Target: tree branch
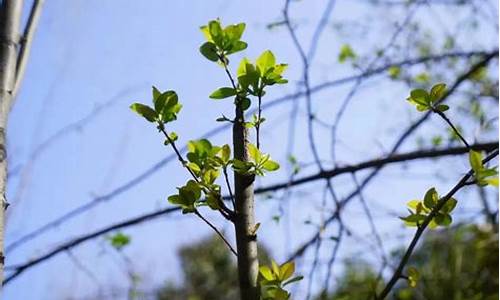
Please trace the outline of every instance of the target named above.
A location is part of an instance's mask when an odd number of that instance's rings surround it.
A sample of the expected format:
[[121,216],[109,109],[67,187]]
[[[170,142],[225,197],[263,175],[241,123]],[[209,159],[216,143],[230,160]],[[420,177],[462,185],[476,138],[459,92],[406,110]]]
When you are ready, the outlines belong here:
[[26,68],[27,63],[30,53],[32,43],[33,39],[40,17],[44,0],[34,0],[30,12],[26,26],[22,37],[20,42],[20,46],[19,53],[17,59],[15,84],[13,92],[13,98],[15,99],[20,87]]
[[[414,250],[420,238],[429,224],[439,211],[453,195],[457,192],[462,188],[467,185],[467,181],[471,178],[473,174],[473,170],[471,169],[462,178],[445,196],[440,199],[436,205],[418,228],[399,264],[391,278],[380,294],[379,296],[375,297],[375,299],[381,300],[385,298],[389,293],[400,278],[402,278],[402,273],[404,268],[408,262],[410,257]],[[498,148],[494,152],[487,156],[483,161],[483,163],[486,163],[494,158],[498,155]]]

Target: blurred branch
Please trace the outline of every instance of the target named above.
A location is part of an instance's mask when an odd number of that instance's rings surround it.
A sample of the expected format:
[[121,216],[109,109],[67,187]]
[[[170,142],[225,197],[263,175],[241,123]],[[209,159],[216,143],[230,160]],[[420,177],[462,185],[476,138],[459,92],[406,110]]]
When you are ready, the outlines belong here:
[[[315,181],[319,179],[323,179],[328,176],[333,177],[342,174],[358,171],[369,168],[378,167],[388,164],[427,158],[433,158],[468,153],[467,147],[457,147],[440,150],[432,150],[418,151],[395,155],[381,159],[373,160],[350,166],[342,167],[293,181],[262,188],[254,190],[256,194],[260,194],[271,191],[274,191]],[[75,238],[56,247],[45,254],[33,259],[31,259],[27,262],[22,264],[9,266],[6,269],[14,271],[8,277],[4,284],[6,284],[28,269],[51,258],[56,255],[62,252],[80,245],[84,242],[88,241],[110,232],[142,223],[151,221],[161,216],[167,215],[181,210],[177,207],[167,208],[123,221],[104,228],[91,233],[85,234],[79,237]],[[477,144],[470,146],[474,149],[486,151],[490,151],[498,147],[498,141],[493,143]],[[294,257],[300,256],[305,250],[309,244],[313,244],[316,240],[316,238],[305,245],[294,254]]]
[[[437,104],[439,104],[447,100],[457,89],[457,88],[479,69],[485,66],[494,58],[498,58],[498,50],[494,51],[485,56],[482,60],[475,64],[459,77],[457,79],[446,93]],[[427,120],[433,111],[429,111],[421,117],[407,128],[400,136],[392,148],[388,156],[394,155],[407,138]],[[339,208],[344,207],[349,201],[362,191],[367,184],[376,176],[384,165],[379,165],[368,175],[367,175],[357,188],[350,194],[343,199]],[[289,260],[293,260],[297,257],[301,256],[307,249],[310,246],[320,237],[320,233],[318,232],[301,245],[289,258]],[[338,208],[325,223],[326,226],[338,218],[340,210]],[[462,148],[467,152],[468,152],[467,148]],[[496,148],[498,145],[494,144]],[[351,172],[357,171],[355,170]]]

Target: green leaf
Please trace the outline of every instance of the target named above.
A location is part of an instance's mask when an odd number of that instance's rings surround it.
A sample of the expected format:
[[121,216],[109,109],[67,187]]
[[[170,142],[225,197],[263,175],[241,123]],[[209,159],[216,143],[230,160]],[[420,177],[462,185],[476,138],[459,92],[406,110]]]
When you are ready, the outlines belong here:
[[449,106],[447,105],[441,104],[437,106],[436,109],[442,112],[449,110]]
[[440,83],[435,85],[431,88],[430,94],[431,100],[433,102],[439,101],[445,94],[446,92],[446,84],[442,83]]
[[254,144],[250,143],[248,145],[248,153],[254,162],[259,163],[261,159],[261,154],[259,150]]
[[430,97],[426,90],[420,89],[416,89],[411,91],[410,96],[411,101],[412,101],[417,104],[424,106],[428,106],[430,103]]
[[280,267],[280,275],[279,277],[281,281],[287,280],[288,279],[294,274],[295,270],[295,264],[293,261],[282,264]]
[[251,103],[251,102],[249,98],[242,98],[244,99],[240,99],[239,103],[240,107],[244,112],[246,110],[250,107]]
[[495,177],[493,178],[485,179],[486,183],[493,186],[498,187],[499,187],[499,177]]
[[229,49],[227,49],[226,55],[229,55],[243,50],[247,48],[247,43],[242,41],[237,41],[233,43]]
[[453,211],[457,204],[457,200],[454,198],[449,198],[445,203],[443,206],[440,211],[447,214],[451,213]]
[[263,278],[269,281],[273,281],[275,278],[274,274],[268,266],[261,266],[259,269],[259,271]]
[[209,42],[213,42],[213,40],[209,31],[209,30],[208,26],[201,26],[200,29],[204,35],[207,41]]
[[409,267],[407,270],[407,275],[409,283],[409,285],[413,288],[415,288],[417,285],[420,275],[417,269],[413,267]]
[[205,42],[199,49],[201,54],[209,60],[212,61],[217,62],[219,59],[219,57],[217,53],[217,49],[215,44],[211,42]]
[[213,20],[209,22],[208,26],[208,30],[212,39],[216,45],[222,48],[223,36],[223,31],[219,20]]
[[430,188],[426,193],[424,197],[424,201],[423,202],[426,208],[432,209],[437,203],[439,199],[438,193],[437,192],[435,188]]
[[259,69],[261,76],[264,76],[269,69],[273,67],[274,67],[275,63],[276,63],[274,54],[269,50],[265,50],[259,57],[256,62],[257,68]]
[[209,169],[211,170],[207,170],[203,175],[202,180],[203,178],[203,183],[208,184],[213,184],[215,180],[219,177],[220,173],[218,169]]
[[283,283],[283,286],[285,286],[292,283],[302,280],[305,277],[301,276],[297,276]]
[[229,145],[227,144],[226,144],[222,146],[222,148],[221,157],[225,165],[226,164],[229,162],[231,155],[231,150]]
[[123,249],[126,246],[130,244],[131,239],[129,235],[126,235],[122,233],[119,232],[111,236],[107,237],[111,244],[115,249],[119,251]]
[[237,74],[238,82],[242,87],[242,88],[246,90],[250,86],[254,87],[255,90],[257,88],[260,74],[259,73],[254,65],[250,63],[250,62],[247,58],[243,58],[245,59],[242,59],[237,70]]
[[435,217],[434,218],[435,223],[440,226],[448,226],[452,223],[452,219],[450,215],[448,214],[437,213]]
[[175,91],[167,91],[158,98],[158,102],[165,101],[161,104],[161,110],[160,112],[161,120],[166,123],[177,119],[177,115],[183,106],[178,102],[178,97]]
[[197,164],[193,162],[190,162],[186,164],[186,168],[187,167],[191,170],[196,174],[199,174],[201,172],[201,168]]
[[280,271],[278,264],[273,260],[271,260],[271,264],[272,270],[275,275],[279,277]]
[[274,171],[278,170],[280,166],[279,163],[276,162],[269,159],[261,166],[267,171]]
[[220,207],[218,197],[212,194],[208,194],[206,198],[207,204],[210,208],[214,210],[218,210]]
[[235,89],[228,87],[223,87],[214,91],[209,97],[212,99],[222,99],[233,96],[237,94],[237,92]]
[[426,72],[422,72],[422,73],[417,74],[414,79],[416,83],[424,84],[428,83],[430,80],[430,76]]
[[155,122],[157,118],[157,114],[155,110],[148,106],[140,103],[135,103],[130,106],[131,111],[132,110],[150,122]]
[[231,25],[227,26],[224,30],[225,35],[227,36],[229,40],[234,41],[239,41],[245,29],[246,25],[245,23],[238,23],[240,24]]
[[425,220],[426,216],[421,214],[413,214],[406,217],[398,217],[405,222],[405,225],[412,227],[420,225]]
[[164,144],[164,145],[168,145],[171,143],[169,142],[174,142],[178,139],[178,135],[174,132],[172,132],[168,134],[169,139],[165,139]]
[[392,66],[388,69],[389,77],[392,79],[397,79],[399,77],[401,72],[401,68],[397,66]]
[[473,150],[472,149],[469,153],[469,159],[470,165],[473,170],[475,173],[479,173],[483,168],[482,158],[482,154],[480,152]]
[[153,102],[154,104],[156,100],[161,94],[161,92],[154,86],[152,88]]
[[356,57],[356,55],[352,48],[348,44],[344,44],[341,48],[338,56],[338,60],[340,63],[344,63],[345,61],[349,59],[353,59],[353,61]]

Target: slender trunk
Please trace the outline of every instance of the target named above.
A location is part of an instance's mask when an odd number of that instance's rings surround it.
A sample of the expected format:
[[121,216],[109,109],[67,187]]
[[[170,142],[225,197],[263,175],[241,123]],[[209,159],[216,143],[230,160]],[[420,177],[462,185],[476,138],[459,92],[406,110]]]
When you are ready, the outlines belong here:
[[[254,215],[254,190],[253,185],[254,179],[254,175],[246,176],[234,172],[235,191],[234,196],[235,196],[236,212],[235,227],[238,257],[238,266],[240,290],[242,300],[259,300],[259,293],[257,281],[259,265],[257,255],[257,240],[254,230],[255,226]],[[235,121],[233,127],[233,138],[234,158],[243,161],[249,161],[247,147],[248,142],[247,137],[247,130],[244,125],[244,118],[243,111],[237,107]]]
[[7,158],[5,138],[8,114],[13,98],[13,93],[15,86],[17,51],[19,39],[20,20],[22,11],[22,0],[3,0],[0,9],[0,282],[3,283],[3,274],[5,257],[4,256],[4,219],[7,203],[5,195],[7,182]]

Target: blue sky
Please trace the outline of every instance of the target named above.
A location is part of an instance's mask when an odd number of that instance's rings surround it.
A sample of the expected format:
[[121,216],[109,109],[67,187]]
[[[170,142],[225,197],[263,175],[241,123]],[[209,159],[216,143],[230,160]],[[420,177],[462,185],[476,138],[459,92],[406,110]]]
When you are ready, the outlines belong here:
[[[105,195],[138,175],[171,153],[153,127],[131,113],[128,107],[131,102],[150,102],[151,84],[163,90],[176,89],[184,106],[179,118],[172,127],[180,136],[180,145],[219,125],[214,120],[222,114],[232,115],[231,101],[212,101],[207,98],[214,89],[229,84],[222,69],[201,56],[197,49],[204,39],[198,27],[219,16],[223,23],[247,22],[244,38],[249,44],[248,49],[234,57],[234,63],[244,56],[254,59],[264,50],[271,49],[280,62],[289,62],[288,85],[271,88],[264,102],[296,91],[302,68],[298,55],[284,27],[268,30],[266,24],[281,20],[282,1],[74,1],[52,0],[45,4],[23,85],[10,119],[8,135],[11,167],[30,165],[24,176],[12,176],[8,192],[9,199],[15,199],[7,224],[7,243],[97,196]],[[419,115],[404,100],[408,92],[406,85],[392,82],[384,74],[366,83],[356,95],[339,130],[338,164],[354,163],[380,156],[389,148],[402,130]],[[187,179],[185,172],[173,161],[133,188],[17,249],[8,257],[7,265],[15,264],[42,253],[68,238],[167,205],[166,197]],[[373,47],[384,47],[394,29],[393,22],[403,20],[405,10],[387,11],[372,9],[361,1],[337,1],[330,23],[322,37],[311,71],[311,82],[318,83],[356,73],[350,64],[339,64],[337,58],[341,44],[350,43],[360,57],[374,52]],[[142,278],[142,288],[151,289],[168,279],[179,281],[179,265],[176,259],[176,249],[197,240],[211,231],[195,217],[176,215],[123,231],[132,236],[132,244],[124,251],[128,257],[141,259],[132,267]],[[419,197],[433,183],[444,193],[468,166],[464,157],[411,164],[411,168],[389,167],[365,192],[367,200],[402,214],[407,200]],[[315,228],[302,224],[309,219],[319,223],[322,183],[299,187],[287,206],[293,234],[286,234],[287,219],[277,225],[272,219],[279,206],[278,201],[258,199],[257,209],[262,240],[270,247],[277,260],[285,259],[287,253],[313,232]],[[5,288],[5,299],[62,299],[89,296],[96,292],[98,284],[77,268],[67,254],[61,255],[28,271]],[[126,276],[116,256],[103,239],[98,239],[74,250],[73,255],[95,274],[100,285],[127,288]],[[259,186],[286,180],[287,122],[292,104],[286,103],[264,112],[263,148],[282,164],[282,171],[258,180]],[[307,49],[313,31],[324,9],[326,1],[301,1],[292,4],[292,19],[299,25],[298,34]],[[442,38],[446,28],[452,28],[468,15],[438,7],[432,16],[424,9],[414,17],[422,21],[437,38]],[[348,85],[313,94],[314,108],[317,118],[330,122],[349,89]],[[491,49],[498,44],[497,34],[485,21],[472,37],[464,29],[456,39],[462,49]],[[312,157],[307,142],[305,105],[301,97],[293,154],[302,162],[311,163]],[[72,129],[41,152],[35,163],[30,164],[30,154],[42,143],[61,129],[93,113],[100,105],[107,105],[80,128]],[[368,229],[358,204],[345,214],[353,228],[360,229],[359,236],[366,236]],[[329,131],[317,125],[316,137],[322,157],[330,159]],[[392,235],[390,229],[401,225],[395,217],[379,223],[383,232],[386,228],[388,240],[403,241],[412,232],[401,228],[402,240]],[[353,188],[350,176],[335,178],[334,185],[340,195],[345,195]],[[443,132],[444,124],[434,118],[418,135]],[[364,249],[353,239],[344,246],[343,257],[353,255]],[[232,237],[232,229],[215,215],[208,213],[209,217]],[[227,130],[213,137],[214,144],[227,143],[231,135]],[[347,32],[335,29],[335,24],[347,22]],[[464,121],[463,127],[470,125],[470,139],[476,131],[472,122]],[[411,139],[402,149],[415,149],[415,139]],[[492,140],[495,135],[481,134],[473,138]],[[439,172],[444,168],[452,168],[458,171],[450,175]],[[315,167],[307,167],[302,174],[315,173]],[[466,203],[460,208],[465,211],[476,204]],[[453,109],[449,114],[460,117]],[[364,34],[350,34],[350,30]]]

